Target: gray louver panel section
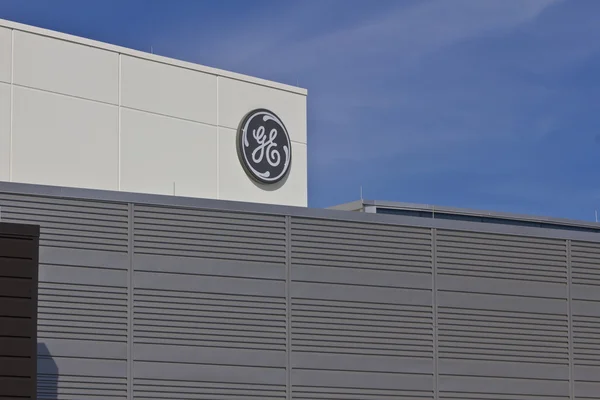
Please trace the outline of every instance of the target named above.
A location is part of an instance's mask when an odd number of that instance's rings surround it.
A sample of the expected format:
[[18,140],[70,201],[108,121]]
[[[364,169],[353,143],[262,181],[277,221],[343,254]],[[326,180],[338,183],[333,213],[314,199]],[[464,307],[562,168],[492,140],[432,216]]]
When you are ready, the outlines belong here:
[[128,235],[127,204],[121,204],[63,199],[47,197],[38,197],[0,194],[0,205],[2,209],[2,219],[6,221],[16,221],[41,225],[41,239],[40,246],[104,251],[127,252]]
[[576,399],[597,399],[600,393],[600,243],[571,242],[572,307],[573,341],[575,391]]
[[439,231],[437,244],[438,252],[437,269],[439,274],[464,277],[508,279],[526,282],[557,283],[562,286],[547,286],[539,285],[539,287],[558,287],[566,291],[567,276],[566,263],[566,250],[565,241],[512,236],[453,231]]
[[292,219],[291,323],[292,345],[292,391],[294,399],[354,399],[432,398],[433,347],[431,230],[417,228],[319,220]]
[[116,399],[125,399],[127,395],[127,385],[126,378],[88,377],[84,377],[73,375],[68,375],[61,373],[61,377],[58,383],[54,377],[45,375],[40,375],[38,385],[38,400],[74,400],[85,399],[98,400],[105,399],[109,400]]
[[569,334],[567,296],[567,249],[565,241],[490,234],[438,230],[436,236],[436,252],[438,303],[439,399],[564,399],[569,397]]
[[38,397],[42,399],[75,399],[126,399],[126,372],[127,319],[128,217],[126,204],[71,200],[57,198],[11,195],[1,194],[0,199],[3,220],[41,225],[38,312]]
[[40,300],[38,330],[40,338],[88,340],[93,341],[106,341],[126,343],[127,339],[127,295],[126,288],[119,288],[80,284],[81,285],[54,283],[44,283],[40,288]]
[[136,210],[135,227],[136,225],[135,243],[136,253],[196,257],[225,260],[238,260],[273,263],[285,263],[285,226],[283,218],[268,215],[234,214],[216,211],[192,210],[172,208],[157,208],[138,206]]
[[[230,375],[235,368],[225,367],[218,372],[222,375],[209,381],[200,380],[188,381],[183,381],[176,377],[172,380],[158,379],[137,379],[135,400],[174,399],[197,400],[243,400],[247,399],[254,400],[278,400],[286,398],[286,386],[256,383],[262,379],[250,376],[244,379],[244,371],[240,370],[237,376]],[[232,383],[231,380],[244,381],[253,381],[250,383]],[[276,378],[285,381],[285,374]],[[164,366],[169,369],[172,366]]]
[[135,245],[134,268],[134,393],[136,399],[164,398],[199,399],[284,399],[286,395],[286,329],[285,264],[286,256],[285,217],[154,207],[136,207],[134,214],[134,241]]
[[292,228],[293,242],[293,264],[323,267],[338,267],[344,269],[356,268],[360,270],[392,271],[406,273],[411,272],[425,274],[431,274],[431,234],[429,230],[420,228],[396,226],[364,224],[349,222],[321,220],[301,220],[295,220]]
[[[409,400],[432,399],[432,379],[423,375],[413,375],[404,373],[368,372],[315,371],[294,371],[292,375],[294,400]],[[429,390],[410,390],[415,387],[429,387]]]
[[148,289],[135,289],[135,319],[136,343],[163,345],[167,339],[171,344],[190,345],[219,346],[227,348],[256,349],[270,349],[285,350],[285,300],[280,298],[248,295],[218,294]]

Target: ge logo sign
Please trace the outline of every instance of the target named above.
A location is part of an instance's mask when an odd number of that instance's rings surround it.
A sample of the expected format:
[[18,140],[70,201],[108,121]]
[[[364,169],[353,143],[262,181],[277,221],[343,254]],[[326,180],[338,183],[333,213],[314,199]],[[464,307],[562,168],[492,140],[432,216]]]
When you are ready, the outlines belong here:
[[264,184],[274,184],[285,177],[291,167],[291,142],[287,130],[282,122],[273,112],[263,109],[258,109],[247,114],[242,121],[238,130],[237,144],[240,161],[246,172],[253,179]]

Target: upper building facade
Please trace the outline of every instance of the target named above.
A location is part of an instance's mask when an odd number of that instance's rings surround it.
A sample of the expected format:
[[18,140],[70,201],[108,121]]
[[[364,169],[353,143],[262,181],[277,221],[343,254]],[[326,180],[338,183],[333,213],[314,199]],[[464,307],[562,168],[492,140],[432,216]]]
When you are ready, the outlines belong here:
[[307,135],[306,110],[307,90],[102,43],[0,19],[0,181],[69,187],[169,195],[297,206],[307,206]]

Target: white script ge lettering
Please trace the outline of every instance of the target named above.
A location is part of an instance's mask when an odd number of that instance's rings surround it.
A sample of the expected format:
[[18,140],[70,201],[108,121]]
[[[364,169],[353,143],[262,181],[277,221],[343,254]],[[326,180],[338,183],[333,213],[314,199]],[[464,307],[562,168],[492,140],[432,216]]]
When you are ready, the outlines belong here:
[[264,126],[260,126],[259,128],[253,131],[253,137],[258,145],[252,153],[252,160],[257,164],[261,162],[266,154],[267,161],[272,167],[276,167],[280,164],[281,160],[280,152],[276,149],[277,145],[274,141],[276,138],[278,133],[276,129],[270,129],[268,140],[266,135]]

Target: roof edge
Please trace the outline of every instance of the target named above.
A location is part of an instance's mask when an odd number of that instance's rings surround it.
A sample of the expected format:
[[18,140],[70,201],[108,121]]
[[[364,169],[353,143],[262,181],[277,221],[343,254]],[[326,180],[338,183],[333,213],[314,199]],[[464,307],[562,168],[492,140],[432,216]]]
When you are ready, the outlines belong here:
[[474,232],[484,232],[509,235],[528,236],[566,240],[576,240],[596,243],[600,243],[600,232],[581,232],[547,228],[496,224],[481,222],[461,221],[410,216],[380,214],[365,212],[352,212],[263,203],[253,203],[223,200],[194,198],[166,195],[138,193],[30,184],[0,181],[0,195],[23,195],[47,197],[86,201],[133,203],[142,206],[165,207],[176,207],[231,212],[240,212],[264,215],[290,216],[295,218],[317,220],[331,220],[347,222],[370,223],[393,226],[406,225],[428,229],[432,228]]
[[[477,217],[487,217],[498,218],[517,221],[524,221],[538,223],[549,223],[558,225],[571,226],[600,229],[600,223],[591,222],[580,220],[533,215],[493,211],[478,210],[465,208],[450,207],[425,204],[372,200],[360,200],[331,207],[329,209],[345,210],[350,211],[361,210],[365,207],[371,206],[383,208],[403,210],[436,212]],[[354,207],[357,202],[361,206]]]
[[362,211],[365,205],[366,205],[363,201],[359,200],[351,202],[341,204],[330,207],[326,208],[332,210],[351,211]]
[[4,19],[0,19],[0,27],[39,35],[95,48],[114,52],[138,58],[197,71],[209,74],[228,78],[305,96],[309,93],[307,89],[277,82],[242,74],[189,62],[132,49],[125,47],[106,43],[44,28],[37,27]]

